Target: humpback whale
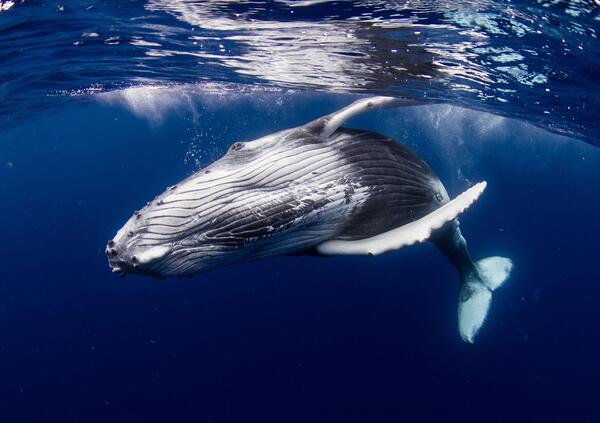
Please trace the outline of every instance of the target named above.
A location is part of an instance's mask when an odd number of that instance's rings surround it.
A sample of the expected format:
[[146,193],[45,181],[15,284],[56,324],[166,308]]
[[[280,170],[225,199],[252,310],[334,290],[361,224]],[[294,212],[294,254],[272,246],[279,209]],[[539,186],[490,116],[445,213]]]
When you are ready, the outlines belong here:
[[504,283],[512,269],[512,260],[501,257],[491,257],[476,261],[471,260],[457,217],[476,201],[486,187],[486,182],[479,182],[451,200],[444,186],[425,161],[398,142],[381,134],[342,126],[348,119],[376,108],[415,105],[415,101],[401,98],[373,97],[359,100],[338,111],[298,127],[281,131],[250,142],[235,142],[224,156],[165,191],[134,214],[105,246],[111,270],[118,274],[134,273],[157,277],[188,276],[227,265],[279,255],[309,254],[326,256],[347,255],[374,256],[427,240],[433,242],[457,269],[461,280],[458,307],[458,329],[463,340],[471,344],[486,319],[494,290]]

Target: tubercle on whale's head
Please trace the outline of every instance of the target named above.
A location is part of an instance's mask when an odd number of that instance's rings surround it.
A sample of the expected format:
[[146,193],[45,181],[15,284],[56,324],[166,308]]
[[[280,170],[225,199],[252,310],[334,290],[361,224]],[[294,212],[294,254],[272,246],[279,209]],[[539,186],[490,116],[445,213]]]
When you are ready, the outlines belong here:
[[158,269],[155,268],[154,264],[169,255],[173,250],[172,246],[167,243],[150,246],[145,246],[143,239],[140,235],[138,220],[142,212],[135,212],[131,219],[118,231],[114,238],[107,242],[105,250],[112,272],[118,275],[123,276],[128,273],[134,273],[159,277],[163,276]]
[[122,242],[117,235],[113,240],[108,240],[105,251],[109,261],[109,265],[113,273],[123,276],[128,273],[135,273],[150,276],[160,277],[165,276],[158,269],[154,269],[153,264],[162,258],[166,257],[172,251],[172,247],[165,245],[160,245],[147,248],[141,248],[135,245],[128,245]]

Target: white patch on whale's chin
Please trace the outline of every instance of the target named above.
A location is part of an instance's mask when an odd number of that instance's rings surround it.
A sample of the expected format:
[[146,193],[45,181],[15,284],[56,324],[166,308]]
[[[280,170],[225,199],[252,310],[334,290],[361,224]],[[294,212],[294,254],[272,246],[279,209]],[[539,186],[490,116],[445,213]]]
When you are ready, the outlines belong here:
[[171,248],[167,246],[157,246],[144,250],[136,254],[137,259],[140,264],[146,264],[159,259],[163,257],[168,254],[171,250]]

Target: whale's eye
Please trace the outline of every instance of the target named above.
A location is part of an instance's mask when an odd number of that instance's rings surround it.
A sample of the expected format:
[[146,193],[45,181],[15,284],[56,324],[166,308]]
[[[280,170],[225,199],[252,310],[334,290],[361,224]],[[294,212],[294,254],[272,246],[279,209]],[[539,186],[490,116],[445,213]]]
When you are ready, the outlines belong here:
[[244,145],[245,144],[241,142],[237,142],[230,146],[228,153],[229,152],[233,152],[238,151],[242,149]]

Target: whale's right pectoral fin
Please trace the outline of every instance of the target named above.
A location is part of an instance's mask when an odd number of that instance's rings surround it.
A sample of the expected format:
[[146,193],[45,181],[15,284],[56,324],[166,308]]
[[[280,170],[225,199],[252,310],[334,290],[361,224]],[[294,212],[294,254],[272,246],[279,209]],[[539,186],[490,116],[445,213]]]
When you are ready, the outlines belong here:
[[316,248],[317,252],[324,255],[378,255],[410,245],[428,240],[433,232],[453,220],[475,202],[486,188],[486,182],[480,182],[467,190],[449,202],[425,216],[417,220],[400,227],[369,238],[357,240],[332,240],[319,244]]
[[324,140],[330,136],[341,126],[348,120],[354,117],[365,113],[373,109],[404,106],[412,106],[422,104],[418,101],[410,98],[378,96],[358,100],[346,107],[328,115],[322,117],[306,124],[304,128],[317,133],[320,138]]

